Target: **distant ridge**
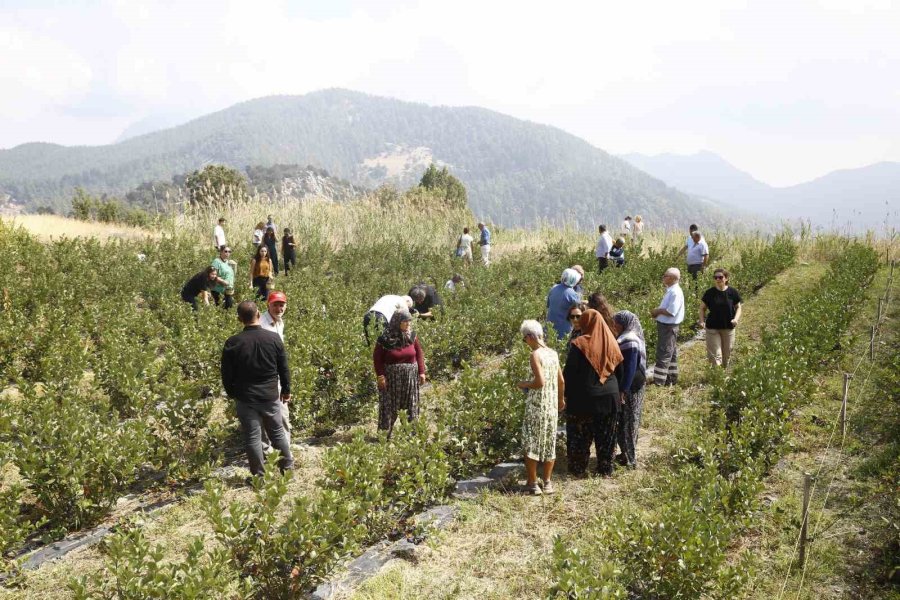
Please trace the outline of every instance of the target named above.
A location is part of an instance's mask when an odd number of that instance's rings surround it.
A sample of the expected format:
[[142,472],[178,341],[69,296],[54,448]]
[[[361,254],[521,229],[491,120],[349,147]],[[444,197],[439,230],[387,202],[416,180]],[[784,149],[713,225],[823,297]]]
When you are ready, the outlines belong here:
[[776,219],[807,220],[814,226],[855,231],[900,226],[900,162],[882,162],[858,168],[838,170],[808,182],[788,187],[773,187],[759,181],[712,152],[701,152],[693,155],[662,154],[654,156],[629,154],[621,156],[632,165],[686,192]]
[[188,172],[210,163],[223,163],[238,168],[284,164],[315,165],[348,182],[371,188],[386,182],[404,186],[415,183],[429,161],[445,165],[466,184],[474,213],[501,224],[526,225],[547,222],[593,228],[601,221],[618,222],[626,214],[642,213],[653,226],[678,225],[699,219],[712,220],[723,218],[713,203],[693,199],[579,138],[555,128],[528,122],[480,108],[434,107],[334,89],[297,96],[274,96],[248,101],[170,129],[149,133],[108,146],[66,147],[49,144],[26,144],[0,152],[0,190],[33,206],[51,199],[63,207],[76,185],[95,193],[122,194],[146,181],[169,179],[175,174]]

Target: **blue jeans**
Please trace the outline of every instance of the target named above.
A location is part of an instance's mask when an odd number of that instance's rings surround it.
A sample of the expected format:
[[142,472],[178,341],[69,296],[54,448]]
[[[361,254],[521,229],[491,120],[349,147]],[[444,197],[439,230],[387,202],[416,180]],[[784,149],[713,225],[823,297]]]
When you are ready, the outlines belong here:
[[259,403],[236,401],[236,408],[237,415],[241,425],[246,451],[250,465],[250,470],[253,475],[263,475],[265,462],[262,446],[261,433],[264,428],[273,447],[281,453],[280,467],[282,471],[293,469],[293,460],[288,439],[282,425],[282,414],[281,401],[276,399],[270,402]]

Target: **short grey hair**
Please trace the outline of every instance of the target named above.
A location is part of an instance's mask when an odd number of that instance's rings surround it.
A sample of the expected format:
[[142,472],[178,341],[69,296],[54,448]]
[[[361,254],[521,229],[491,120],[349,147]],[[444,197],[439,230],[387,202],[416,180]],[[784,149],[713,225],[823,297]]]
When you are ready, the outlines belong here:
[[401,297],[401,302],[397,304],[396,308],[402,308],[411,309],[414,304],[413,300],[410,296],[406,295]]
[[665,271],[664,275],[675,276],[676,280],[680,280],[681,274],[679,269],[675,267],[670,267]]
[[544,333],[542,325],[538,321],[531,319],[522,322],[520,328],[520,332],[523,336],[532,336],[539,340],[544,339]]

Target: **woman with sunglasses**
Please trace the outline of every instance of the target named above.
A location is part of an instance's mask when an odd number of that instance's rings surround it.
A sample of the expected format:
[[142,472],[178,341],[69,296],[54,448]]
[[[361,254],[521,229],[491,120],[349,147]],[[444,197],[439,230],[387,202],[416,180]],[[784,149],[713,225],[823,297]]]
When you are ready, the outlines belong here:
[[699,313],[700,319],[700,327],[706,329],[706,345],[708,359],[712,365],[727,367],[734,344],[735,328],[740,320],[742,313],[742,299],[739,292],[728,285],[729,273],[724,268],[719,268],[714,271],[715,285],[707,290],[702,297]]
[[273,263],[268,248],[265,244],[261,244],[258,248],[249,268],[251,279],[250,287],[256,288],[256,294],[258,298],[265,300],[268,296],[268,289],[271,283],[273,271]]
[[575,339],[581,335],[581,329],[580,320],[583,313],[582,305],[577,305],[572,307],[569,311],[567,319],[572,326],[572,330],[569,338],[568,345],[570,346]]

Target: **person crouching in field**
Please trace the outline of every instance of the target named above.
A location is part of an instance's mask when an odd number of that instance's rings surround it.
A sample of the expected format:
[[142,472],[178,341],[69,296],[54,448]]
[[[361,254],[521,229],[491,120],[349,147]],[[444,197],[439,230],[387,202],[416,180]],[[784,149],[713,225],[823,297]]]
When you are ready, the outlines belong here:
[[386,329],[379,337],[374,348],[373,359],[379,393],[379,408],[378,429],[387,431],[389,437],[400,410],[405,410],[410,421],[414,420],[418,417],[419,407],[419,387],[426,382],[425,365],[423,351],[415,332],[411,330],[412,316],[407,308],[400,307],[394,312]]
[[610,476],[613,471],[613,454],[616,442],[615,434],[619,404],[619,387],[614,372],[623,359],[618,342],[597,310],[589,309],[582,314],[581,321],[582,335],[575,339],[570,346],[563,375],[565,384],[567,447],[567,460],[569,473],[578,476],[583,475],[587,470],[591,444],[595,445],[597,460],[597,473],[602,476]]
[[196,311],[198,307],[197,297],[201,295],[205,304],[209,304],[209,291],[211,287],[217,284],[226,284],[224,280],[219,278],[215,267],[211,266],[196,274],[186,282],[181,291],[181,296],[182,300],[192,305],[192,309]]
[[366,313],[363,318],[363,331],[367,346],[371,345],[370,328],[374,321],[374,326],[376,337],[380,336],[387,327],[393,315],[399,308],[404,307],[408,310],[412,309],[413,303],[411,296],[386,295],[379,298],[375,303]]
[[240,422],[252,476],[261,476],[264,472],[264,457],[260,431],[264,428],[271,443],[281,454],[280,467],[282,471],[291,470],[294,463],[288,439],[282,426],[282,405],[291,399],[290,377],[285,348],[277,333],[264,330],[260,325],[260,313],[255,302],[245,301],[239,304],[237,310],[239,320],[244,326],[243,331],[229,338],[224,345],[221,358],[221,375],[223,386],[227,394],[236,401],[236,412]]
[[257,249],[256,253],[250,264],[249,270],[251,279],[249,287],[256,288],[256,294],[258,298],[263,299],[267,298],[273,275],[273,265],[268,247],[262,243]]
[[[554,490],[551,478],[556,456],[556,435],[559,412],[565,408],[564,394],[565,388],[558,356],[555,351],[546,346],[542,326],[536,320],[526,320],[521,324],[520,331],[524,341],[531,349],[530,362],[533,378],[529,380],[519,382],[517,386],[527,392],[523,425],[523,450],[526,469],[526,492],[533,495],[552,494]],[[540,486],[537,481],[537,462],[542,463],[542,481]]]
[[626,241],[621,237],[617,238],[609,252],[609,260],[617,267],[621,267],[625,265],[625,251],[624,246]]

